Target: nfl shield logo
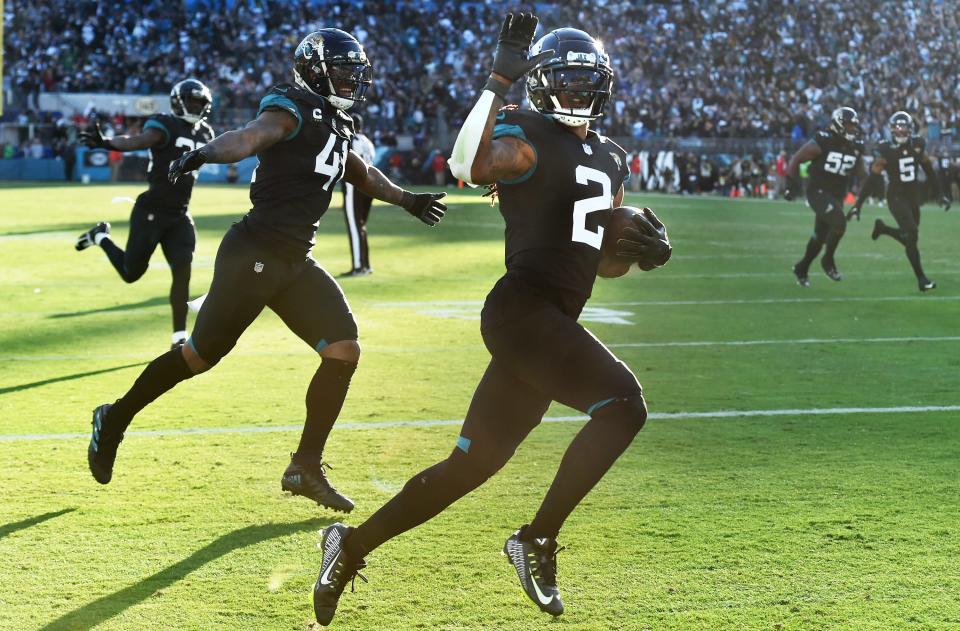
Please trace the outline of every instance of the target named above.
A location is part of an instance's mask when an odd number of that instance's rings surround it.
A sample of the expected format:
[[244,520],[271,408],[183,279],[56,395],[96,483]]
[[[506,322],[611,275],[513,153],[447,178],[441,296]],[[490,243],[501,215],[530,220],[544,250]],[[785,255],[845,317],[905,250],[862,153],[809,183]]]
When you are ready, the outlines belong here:
[[254,268],[255,273],[261,273],[264,268],[264,264],[262,262],[258,261],[254,264],[253,270]]

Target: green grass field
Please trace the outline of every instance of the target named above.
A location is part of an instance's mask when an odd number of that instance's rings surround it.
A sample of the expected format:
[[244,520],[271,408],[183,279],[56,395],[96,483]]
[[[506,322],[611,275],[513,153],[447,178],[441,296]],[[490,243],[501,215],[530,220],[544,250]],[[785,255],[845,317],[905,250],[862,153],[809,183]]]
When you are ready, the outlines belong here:
[[[580,421],[544,423],[498,476],[436,519],[375,551],[368,559],[368,583],[344,595],[334,625],[343,629],[960,629],[960,332],[960,216],[928,207],[921,228],[923,263],[941,288],[921,296],[900,247],[891,240],[869,241],[871,222],[886,210],[867,207],[862,223],[852,223],[837,258],[846,279],[834,284],[814,267],[811,289],[798,288],[789,271],[810,232],[812,215],[802,204],[628,195],[627,203],[653,206],[670,228],[676,254],[666,269],[598,282],[584,323],[631,365],[643,384],[653,416],[631,448],[565,525],[558,570],[568,613],[552,622],[527,600],[499,552],[506,535],[533,515]],[[302,499],[283,496],[278,480],[297,441],[305,390],[319,359],[271,313],[264,313],[217,368],[178,387],[140,414],[121,448],[113,482],[102,488],[88,474],[85,458],[90,409],[125,392],[143,365],[169,346],[168,274],[159,253],[144,279],[128,287],[117,277],[99,249],[75,253],[72,239],[97,220],[107,219],[125,240],[130,201],[139,187],[93,186],[0,187],[0,553],[0,629],[306,629],[313,622],[310,591],[318,569],[317,530],[338,518]],[[445,456],[488,358],[477,329],[480,302],[502,271],[502,223],[496,210],[471,193],[455,194],[445,223],[431,231],[395,208],[376,207],[370,223],[374,275],[342,282],[360,324],[364,356],[328,452],[334,482],[359,504],[346,523],[357,523],[390,497],[414,473]],[[221,234],[247,209],[246,188],[203,186],[193,196],[199,238],[191,296],[206,291]],[[348,246],[339,211],[323,220],[315,255],[333,274],[348,269]],[[447,424],[397,426],[386,421],[449,420]],[[576,413],[556,406],[547,414],[567,418]]]

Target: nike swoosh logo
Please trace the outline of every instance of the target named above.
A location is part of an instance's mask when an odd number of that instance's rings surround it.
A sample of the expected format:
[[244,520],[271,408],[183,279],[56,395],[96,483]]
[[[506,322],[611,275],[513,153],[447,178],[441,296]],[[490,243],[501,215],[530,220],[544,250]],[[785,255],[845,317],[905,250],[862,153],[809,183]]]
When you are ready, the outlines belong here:
[[537,595],[538,601],[543,605],[547,605],[551,603],[554,597],[552,595],[548,598],[543,594],[539,587],[537,582],[533,576],[531,576],[530,579],[533,585],[535,591]]
[[336,555],[328,566],[326,570],[321,574],[320,579],[320,584],[325,586],[331,584],[331,581],[329,579],[330,573],[336,564],[339,557],[342,551]]

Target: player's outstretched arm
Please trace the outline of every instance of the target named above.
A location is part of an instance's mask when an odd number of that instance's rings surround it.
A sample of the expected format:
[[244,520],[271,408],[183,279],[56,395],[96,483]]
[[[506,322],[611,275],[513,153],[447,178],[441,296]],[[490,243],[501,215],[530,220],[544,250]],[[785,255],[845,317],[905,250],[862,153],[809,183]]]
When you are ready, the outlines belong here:
[[950,209],[951,201],[948,195],[943,192],[940,183],[940,179],[936,172],[932,162],[928,156],[924,154],[920,162],[921,166],[925,173],[930,186],[932,187],[932,195],[939,205],[943,207],[946,212]]
[[350,151],[347,158],[344,179],[366,195],[399,206],[429,226],[435,226],[443,217],[447,207],[440,199],[446,196],[446,192],[432,193],[413,193],[400,188],[375,167],[368,164],[354,152]]
[[516,16],[508,14],[502,24],[492,70],[481,96],[467,117],[458,135],[449,162],[452,173],[467,183],[481,185],[492,184],[500,180],[518,178],[535,164],[536,156],[532,146],[516,138],[492,139],[495,118],[511,85],[532,69],[543,59],[554,55],[554,50],[544,51],[530,59],[528,52],[539,20],[535,15],[522,13]]
[[799,193],[800,186],[799,173],[799,165],[814,159],[822,153],[819,145],[815,141],[810,140],[795,153],[791,157],[788,163],[786,172],[787,182],[787,189],[784,196],[788,200],[794,199]]
[[85,130],[81,131],[78,135],[79,142],[89,148],[101,148],[125,152],[146,149],[163,144],[166,139],[162,131],[154,127],[147,127],[140,134],[115,136],[111,138],[105,138],[98,122]]
[[175,183],[182,174],[196,170],[206,163],[234,163],[264,150],[288,137],[297,129],[298,120],[285,110],[269,109],[261,112],[259,116],[241,129],[224,133],[199,149],[187,152],[170,164],[169,177],[170,181]]
[[[868,178],[864,178],[861,172],[861,186],[856,196],[856,200],[853,206],[846,216],[848,221],[854,218],[859,222],[861,214],[861,209],[870,191],[874,189],[882,180],[881,174],[887,162],[880,156],[877,156],[872,163]],[[862,165],[860,170],[863,171]]]

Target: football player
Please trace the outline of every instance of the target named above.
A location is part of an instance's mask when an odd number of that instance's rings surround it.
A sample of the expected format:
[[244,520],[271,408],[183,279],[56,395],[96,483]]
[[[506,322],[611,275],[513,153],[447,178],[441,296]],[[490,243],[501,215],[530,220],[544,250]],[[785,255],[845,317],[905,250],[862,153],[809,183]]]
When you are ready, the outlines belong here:
[[[545,34],[528,52],[538,21],[533,15],[506,16],[486,88],[461,128],[450,161],[453,175],[471,184],[496,184],[506,225],[506,273],[489,293],[481,315],[481,334],[492,358],[474,394],[457,442],[448,457],[414,476],[393,499],[355,529],[338,523],[323,530],[321,572],[314,588],[314,611],[320,624],[330,623],[343,589],[364,565],[364,557],[386,541],[430,519],[491,477],[505,464],[555,399],[591,417],[567,449],[555,478],[533,520],[509,536],[503,548],[526,593],[540,609],[555,616],[564,612],[556,576],[557,536],[565,519],[625,450],[645,423],[647,410],[640,384],[628,367],[577,321],[597,276],[623,276],[635,262],[648,269],[665,264],[672,252],[663,224],[651,213],[637,219],[638,227],[625,229],[617,251],[631,259],[624,263],[600,263],[604,227],[614,206],[620,206],[629,171],[624,150],[588,126],[603,113],[612,91],[613,69],[600,43],[582,31],[567,27]],[[526,91],[533,110],[500,109],[509,87],[528,72]]]
[[171,269],[172,281],[169,299],[173,314],[172,346],[177,347],[186,341],[187,306],[192,259],[196,243],[195,228],[188,209],[196,174],[191,173],[173,185],[167,178],[169,164],[186,152],[202,147],[213,139],[215,133],[205,120],[211,112],[212,98],[210,90],[197,79],[188,79],[175,84],[170,92],[171,114],[160,114],[149,117],[138,134],[104,138],[98,123],[79,134],[79,140],[90,148],[100,148],[122,152],[149,149],[150,161],[147,170],[148,189],[138,197],[131,213],[126,248],[122,249],[112,240],[109,222],[101,222],[77,238],[75,247],[79,251],[98,244],[123,280],[131,284],[141,278],[146,271],[153,252],[159,244]]
[[925,292],[935,288],[936,284],[926,276],[922,268],[918,246],[918,231],[920,220],[920,207],[925,197],[924,187],[918,178],[918,166],[926,175],[926,180],[932,188],[933,197],[948,211],[950,206],[950,198],[942,192],[940,180],[927,153],[925,140],[914,134],[915,125],[912,116],[904,111],[897,111],[890,118],[888,124],[890,139],[882,141],[878,146],[869,177],[863,185],[854,206],[848,214],[849,218],[855,217],[859,220],[866,193],[882,179],[882,174],[885,169],[889,182],[887,194],[888,207],[898,225],[897,229],[890,227],[880,219],[876,219],[871,237],[874,241],[883,234],[892,237],[904,246],[907,258],[916,276],[920,291]]
[[252,154],[260,159],[249,190],[253,208],[227,231],[217,254],[212,283],[187,344],[151,361],[124,397],[94,409],[92,437],[88,451],[89,466],[98,483],[110,482],[118,445],[135,414],[178,383],[214,367],[233,347],[241,334],[267,306],[323,358],[306,393],[306,420],[300,443],[282,477],[282,488],[335,510],[350,511],[354,505],[328,482],[321,456],[328,435],[340,411],[360,355],[356,322],[338,283],[310,257],[319,220],[326,211],[337,182],[343,177],[371,196],[398,205],[429,226],[435,225],[446,212],[441,193],[416,194],[403,190],[348,149],[353,130],[352,120],[345,110],[362,100],[371,82],[371,66],[359,42],[345,31],[329,28],[310,33],[296,48],[293,71],[296,83],[274,86],[261,101],[257,117],[243,128],[223,134],[203,147],[186,153],[170,165],[169,181],[176,182],[207,163],[235,163]]
[[785,196],[788,200],[794,199],[799,193],[798,167],[802,163],[811,162],[807,187],[807,202],[816,215],[813,234],[808,241],[803,258],[792,267],[798,283],[805,288],[809,286],[808,267],[826,246],[820,265],[828,277],[837,282],[843,278],[836,266],[835,252],[845,232],[847,220],[843,210],[844,199],[849,189],[852,176],[863,173],[862,158],[864,146],[857,112],[848,106],[834,110],[829,128],[819,131],[791,157],[787,168],[788,186]]

